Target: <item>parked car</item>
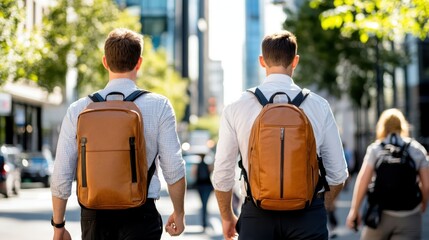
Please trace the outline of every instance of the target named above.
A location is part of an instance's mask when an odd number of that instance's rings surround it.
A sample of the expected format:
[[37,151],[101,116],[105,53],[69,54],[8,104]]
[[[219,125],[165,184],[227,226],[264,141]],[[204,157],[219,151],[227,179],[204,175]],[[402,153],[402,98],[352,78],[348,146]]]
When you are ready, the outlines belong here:
[[0,193],[4,195],[7,198],[13,194],[18,195],[21,187],[21,174],[20,165],[18,161],[18,157],[21,152],[20,148],[10,145],[2,145],[0,148]]
[[21,162],[22,166],[21,175],[22,182],[42,182],[45,187],[50,187],[50,181],[53,170],[53,158],[51,152],[29,152],[21,154]]

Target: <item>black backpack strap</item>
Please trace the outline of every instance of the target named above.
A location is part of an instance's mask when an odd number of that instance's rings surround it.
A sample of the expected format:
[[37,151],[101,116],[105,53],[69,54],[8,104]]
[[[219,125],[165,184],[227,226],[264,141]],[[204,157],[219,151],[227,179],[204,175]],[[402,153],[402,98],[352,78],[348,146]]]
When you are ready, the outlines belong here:
[[291,103],[296,106],[299,107],[301,104],[306,98],[310,93],[310,90],[305,88],[304,87],[292,101]]
[[106,100],[97,92],[94,93],[90,95],[87,96],[94,102],[102,102]]
[[409,151],[408,150],[413,140],[408,141],[410,142],[405,141],[405,143],[402,147],[401,152],[402,150],[402,157],[401,161],[406,162],[404,161],[409,161],[409,163],[412,167],[416,169],[416,173],[418,170],[416,164],[414,160],[409,153]]
[[151,181],[152,178],[155,172],[156,168],[156,160],[158,156],[158,153],[157,153],[148,171],[147,182],[147,193],[149,193],[149,188]]
[[264,106],[269,103],[269,102],[264,95],[260,90],[259,88],[250,88],[252,89],[247,89],[247,91],[253,94],[257,99],[262,106]]
[[253,198],[252,197],[250,186],[250,184],[248,178],[247,172],[244,167],[243,164],[242,157],[240,153],[240,160],[238,162],[238,166],[240,167],[241,171],[240,180],[243,176],[245,181],[246,187],[247,197]]
[[139,97],[144,94],[149,93],[149,91],[143,90],[136,90],[133,92],[123,100],[126,101],[133,101],[137,99]]
[[325,190],[326,191],[330,191],[330,188],[328,183],[326,179],[326,170],[323,164],[322,158],[321,157],[317,155],[319,170],[320,171],[319,180],[316,187],[316,193],[322,189],[323,187]]

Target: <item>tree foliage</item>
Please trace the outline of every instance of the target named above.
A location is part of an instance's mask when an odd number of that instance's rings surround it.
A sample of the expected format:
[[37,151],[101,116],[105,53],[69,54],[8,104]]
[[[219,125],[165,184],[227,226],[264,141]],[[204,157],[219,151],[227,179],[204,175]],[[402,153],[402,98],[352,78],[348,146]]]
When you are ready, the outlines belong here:
[[149,37],[145,37],[144,41],[143,60],[141,69],[138,77],[137,84],[142,87],[149,90],[166,96],[171,102],[176,113],[176,119],[183,119],[185,112],[186,105],[189,101],[186,92],[188,81],[182,78],[179,73],[175,71],[173,67],[168,65],[166,53],[163,48],[155,50]]
[[291,31],[297,36],[298,44],[298,53],[300,56],[300,62],[296,71],[295,78],[305,85],[315,84],[321,89],[325,89],[331,94],[338,97],[343,93],[348,93],[354,105],[359,107],[363,106],[367,107],[371,102],[370,89],[375,87],[375,65],[378,57],[380,62],[384,62],[387,66],[396,66],[402,64],[397,59],[406,59],[403,52],[380,48],[379,54],[377,57],[375,48],[378,44],[375,39],[362,43],[357,33],[353,33],[347,38],[341,35],[340,29],[324,29],[319,16],[323,12],[334,7],[332,3],[326,2],[319,3],[318,8],[314,8],[310,5],[310,1],[305,1],[297,11],[287,10],[288,17],[284,24],[284,28]]
[[[51,91],[57,86],[65,89],[67,72],[69,67],[74,67],[77,71],[77,91],[79,96],[83,96],[91,92],[104,87],[108,79],[108,73],[104,68],[101,61],[104,50],[104,41],[109,32],[117,27],[125,27],[140,33],[141,25],[137,16],[132,16],[125,10],[119,10],[114,1],[98,0],[58,0],[47,10],[41,26],[35,26],[31,30],[26,30],[23,23],[25,18],[23,2],[19,0],[0,0],[0,26],[1,30],[0,35],[0,85],[9,80],[17,80],[22,79],[35,81],[39,86]],[[150,38],[146,37],[143,54],[144,61],[142,69],[143,74],[139,76],[138,84],[150,90],[164,95],[170,99],[180,120],[187,102],[186,93],[186,80],[182,79],[172,66],[167,65],[166,56],[164,50],[154,51]]]
[[47,50],[43,43],[43,39],[37,34],[30,34],[24,31],[23,25],[24,17],[23,5],[22,1],[10,0],[0,0],[0,81],[0,85],[4,84],[7,81],[13,81],[21,78],[25,78],[37,81],[37,62],[41,60],[43,53]]
[[[406,1],[402,0],[333,0],[334,7],[326,10],[321,14],[323,29],[341,28],[341,33],[345,36],[351,36],[351,33],[358,32],[360,36],[360,40],[364,42],[368,41],[371,36],[375,36],[381,39],[395,40],[399,37],[403,37],[408,34],[424,39],[428,37],[429,29],[429,0],[410,0]],[[331,0],[311,0],[312,7],[316,8],[327,2],[332,2]]]
[[18,25],[19,20],[22,19],[21,12],[17,11],[20,10],[14,0],[0,0],[0,29],[2,29],[0,32],[0,84],[4,83],[9,77],[11,70],[7,67],[13,64],[14,66],[15,59],[10,56],[14,54],[14,51],[16,43],[17,36],[16,36]]
[[83,0],[76,0],[72,1],[64,0],[59,0],[56,5],[51,8],[44,20],[43,29],[43,36],[48,46],[51,50],[43,63],[42,70],[39,76],[44,83],[40,84],[48,87],[48,89],[56,85],[65,86],[65,78],[68,66],[75,66],[78,74],[77,81],[77,91],[85,93],[89,86],[96,88],[106,85],[107,73],[101,63],[104,41],[108,33],[115,27],[125,27],[137,31],[141,29],[137,17],[130,16],[127,12],[120,11],[112,1],[98,0],[87,1]]

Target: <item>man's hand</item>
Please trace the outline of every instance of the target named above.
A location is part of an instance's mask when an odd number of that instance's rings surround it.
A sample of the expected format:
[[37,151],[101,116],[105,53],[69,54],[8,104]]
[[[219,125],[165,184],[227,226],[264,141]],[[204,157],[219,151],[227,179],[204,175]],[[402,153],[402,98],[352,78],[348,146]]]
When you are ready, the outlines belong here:
[[174,210],[172,214],[169,218],[166,224],[165,229],[171,236],[178,236],[184,231],[185,225],[184,217],[185,213],[184,208],[184,202],[186,186],[186,182],[185,177],[183,177],[175,183],[171,185],[168,185],[169,194],[172,201]]
[[184,231],[185,227],[184,214],[176,214],[174,211],[173,213],[169,218],[166,224],[165,228],[166,232],[170,234],[172,236],[177,236],[181,234]]
[[226,240],[235,240],[238,235],[238,233],[236,231],[237,218],[234,214],[231,220],[222,219],[223,234],[225,239]]
[[53,240],[72,240],[71,236],[67,229],[64,227],[62,228],[54,228],[54,235]]
[[215,190],[215,194],[217,199],[221,217],[222,219],[222,223],[224,238],[227,240],[231,240],[235,239],[238,235],[235,227],[237,223],[237,218],[234,214],[232,210],[232,190],[225,192]]

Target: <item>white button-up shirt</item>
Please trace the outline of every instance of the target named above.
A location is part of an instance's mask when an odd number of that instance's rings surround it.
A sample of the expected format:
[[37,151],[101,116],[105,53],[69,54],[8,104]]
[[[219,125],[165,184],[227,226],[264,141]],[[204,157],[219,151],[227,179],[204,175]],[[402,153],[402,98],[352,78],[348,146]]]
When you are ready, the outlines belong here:
[[[139,107],[143,117],[145,142],[148,165],[150,167],[157,153],[160,155],[157,165],[157,170],[161,167],[164,178],[168,184],[173,184],[185,176],[185,163],[182,157],[181,149],[176,129],[176,121],[174,111],[169,101],[166,97],[153,93],[149,93],[141,96],[133,102]],[[88,97],[84,97],[71,104],[63,120],[59,137],[54,166],[54,171],[52,176],[51,191],[53,196],[63,199],[67,199],[71,194],[72,183],[75,177],[78,151],[76,139],[76,129],[78,116],[91,101]],[[127,96],[138,89],[134,82],[128,79],[115,79],[109,81],[106,87],[98,93],[104,98],[109,92],[120,92]],[[159,199],[161,184],[156,171],[150,183],[148,198]]]
[[[213,184],[215,189],[221,191],[228,191],[232,189],[235,183],[235,177],[237,161],[239,153],[241,153],[244,167],[248,173],[248,143],[252,126],[262,107],[254,95],[248,92],[243,92],[240,98],[231,104],[225,107],[221,119],[215,162],[213,177]],[[337,185],[342,183],[348,178],[348,173],[341,140],[335,120],[328,102],[323,98],[312,92],[300,106],[304,111],[308,117],[312,125],[316,141],[318,155],[322,157],[324,166],[326,170],[326,178],[329,185]],[[289,76],[281,74],[270,74],[258,88],[259,88],[268,100],[276,92],[285,92],[292,100],[302,89],[295,84]],[[244,196],[246,191],[241,191]]]

